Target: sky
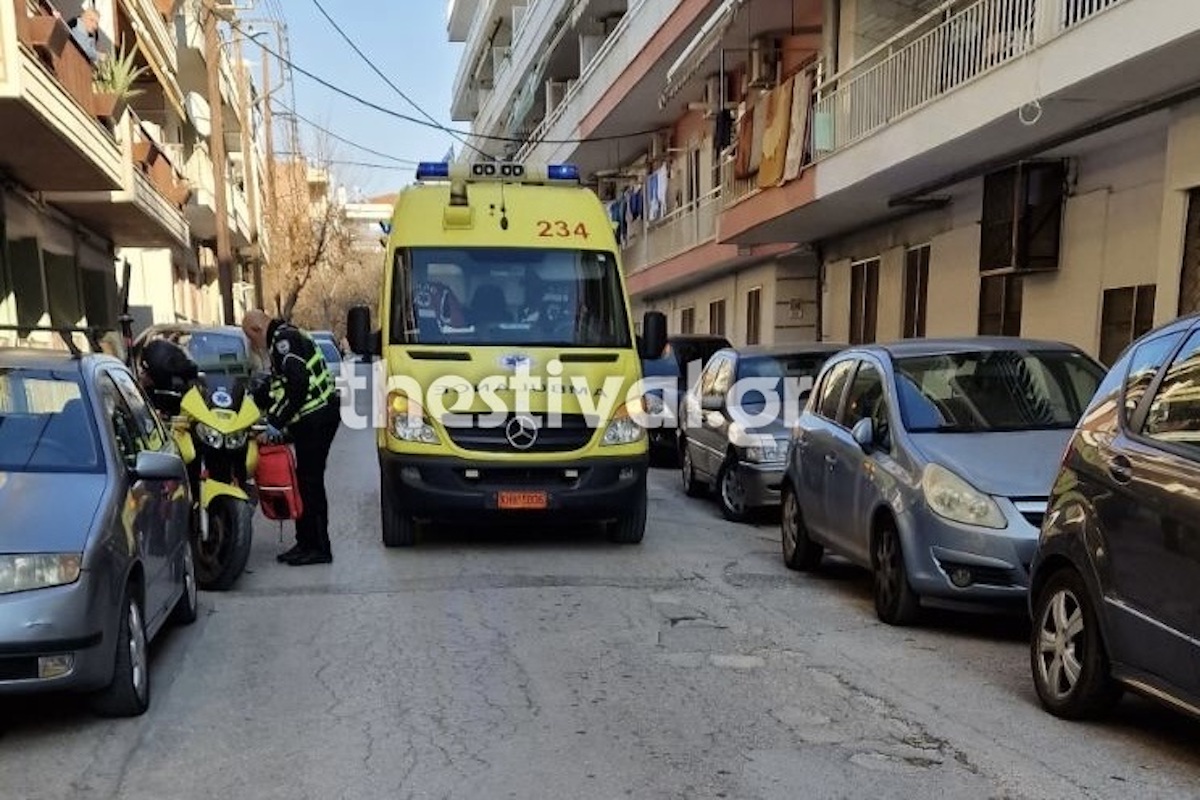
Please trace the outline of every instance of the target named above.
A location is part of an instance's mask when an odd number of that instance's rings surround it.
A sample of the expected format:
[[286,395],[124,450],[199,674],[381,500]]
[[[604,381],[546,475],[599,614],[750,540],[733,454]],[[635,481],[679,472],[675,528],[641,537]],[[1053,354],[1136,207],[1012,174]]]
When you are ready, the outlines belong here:
[[[447,41],[446,0],[375,0],[355,3],[350,0],[319,0],[322,6],[355,43],[400,89],[442,125],[462,130],[469,126],[465,123],[449,123],[451,92],[462,46]],[[454,141],[447,133],[390,117],[345,98],[301,75],[295,74],[296,105],[300,114],[345,138],[400,159],[441,161]],[[276,5],[285,11],[293,63],[340,87],[397,112],[425,119],[362,61],[322,16],[314,0],[283,0]],[[412,181],[414,168],[386,169],[334,164],[335,174],[352,195],[371,196],[393,192]],[[388,161],[339,142],[332,143],[336,160],[384,164]]]

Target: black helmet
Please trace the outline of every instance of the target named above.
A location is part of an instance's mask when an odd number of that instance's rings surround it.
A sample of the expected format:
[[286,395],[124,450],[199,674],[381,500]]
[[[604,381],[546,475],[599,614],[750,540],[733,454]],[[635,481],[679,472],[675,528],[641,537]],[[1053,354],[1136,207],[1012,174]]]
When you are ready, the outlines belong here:
[[[199,373],[197,365],[182,347],[166,339],[155,339],[145,345],[140,354],[139,365],[144,383],[148,382],[155,399],[155,404],[168,413],[178,413],[178,398],[186,389],[190,382],[198,379]],[[174,402],[168,402],[166,398],[174,394]]]

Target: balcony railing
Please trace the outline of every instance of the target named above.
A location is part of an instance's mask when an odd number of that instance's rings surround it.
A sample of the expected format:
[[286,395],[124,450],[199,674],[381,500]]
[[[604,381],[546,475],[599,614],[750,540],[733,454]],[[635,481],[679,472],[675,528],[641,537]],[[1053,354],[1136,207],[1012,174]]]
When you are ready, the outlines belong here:
[[746,177],[736,177],[736,158],[730,157],[723,160],[721,167],[722,193],[722,208],[729,208],[751,195],[759,191],[757,174],[753,174]]
[[1126,0],[949,0],[817,88],[813,140],[814,150],[818,156],[828,155],[863,139],[901,117],[918,110],[955,89],[1035,49],[1102,12]]
[[158,143],[143,123],[131,114],[132,132],[132,156],[135,168],[145,175],[153,187],[175,208],[181,210],[191,195],[191,187],[179,168],[175,165],[171,147]]
[[623,259],[626,271],[631,274],[681,254],[715,239],[717,218],[720,208],[721,189],[718,188],[694,201],[679,208],[652,224],[630,241],[623,251]]
[[[537,126],[518,150],[517,160],[525,160],[544,138],[566,138],[572,134],[590,108],[582,107],[581,99],[590,91],[594,94],[610,87],[641,51],[647,42],[660,28],[674,10],[674,5],[660,0],[631,0],[628,9],[558,105]],[[631,31],[643,31],[645,36],[632,36]],[[560,136],[549,137],[552,132],[564,133]],[[554,131],[565,118],[560,131]]]

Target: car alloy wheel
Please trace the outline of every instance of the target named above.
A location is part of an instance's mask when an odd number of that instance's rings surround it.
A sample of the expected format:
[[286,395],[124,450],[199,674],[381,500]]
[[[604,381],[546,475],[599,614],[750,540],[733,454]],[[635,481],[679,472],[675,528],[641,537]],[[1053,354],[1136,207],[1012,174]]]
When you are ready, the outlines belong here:
[[746,519],[748,512],[746,502],[747,495],[741,471],[735,461],[728,459],[722,468],[719,480],[720,484],[720,494],[722,509],[727,518],[734,521],[742,521]]
[[906,625],[915,621],[919,611],[919,600],[909,584],[899,533],[889,524],[876,533],[874,548],[874,597],[877,614],[880,620],[890,625]]
[[132,687],[137,697],[144,702],[148,692],[148,652],[145,629],[139,604],[131,601],[128,606],[128,640],[126,644],[129,650],[130,676]]
[[1041,680],[1053,698],[1060,701],[1068,697],[1078,684],[1082,670],[1080,655],[1083,651],[1084,620],[1081,607],[1073,592],[1065,587],[1055,592],[1043,610],[1039,628],[1038,649],[1039,653],[1038,666]]
[[781,515],[781,538],[784,562],[788,568],[803,571],[814,571],[819,567],[824,553],[824,547],[811,539],[802,514],[798,497],[792,488],[785,484],[783,491]]

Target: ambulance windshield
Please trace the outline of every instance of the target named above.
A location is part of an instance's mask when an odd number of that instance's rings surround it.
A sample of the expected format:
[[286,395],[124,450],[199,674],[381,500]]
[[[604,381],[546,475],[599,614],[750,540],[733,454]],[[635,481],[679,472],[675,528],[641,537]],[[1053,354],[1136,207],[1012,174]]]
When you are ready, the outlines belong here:
[[609,252],[528,248],[471,248],[417,248],[396,251],[390,338],[393,344],[503,345],[624,348],[631,346],[627,313],[616,260]]

